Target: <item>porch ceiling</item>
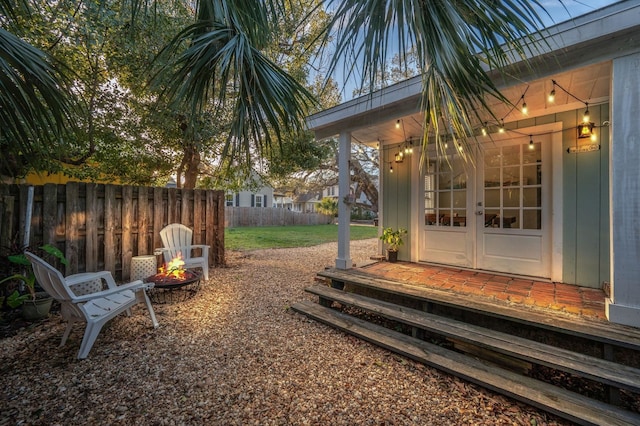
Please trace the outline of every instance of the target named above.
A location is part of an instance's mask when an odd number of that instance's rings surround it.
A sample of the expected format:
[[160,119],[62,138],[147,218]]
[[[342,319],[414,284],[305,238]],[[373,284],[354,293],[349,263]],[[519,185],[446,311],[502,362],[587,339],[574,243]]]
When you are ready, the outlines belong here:
[[[505,123],[516,120],[544,115],[565,110],[581,108],[585,105],[560,89],[556,88],[555,102],[549,104],[548,97],[553,85],[552,79],[574,96],[592,105],[607,101],[609,96],[611,69],[611,62],[607,61],[558,74],[550,77],[508,87],[502,88],[503,94],[514,103],[518,103],[518,109],[522,106],[521,98],[524,93],[529,113],[525,117],[519,109],[512,110],[512,106],[504,104],[494,99],[490,105],[496,116],[504,119]],[[386,118],[382,118],[379,112],[374,113],[377,117],[369,117],[371,122],[351,129],[353,141],[375,147],[377,143],[386,144],[400,143],[411,138],[415,140],[420,140],[422,133],[422,126],[423,114],[419,112],[417,104],[414,110],[397,118],[385,113]],[[400,119],[400,127],[395,126]]]

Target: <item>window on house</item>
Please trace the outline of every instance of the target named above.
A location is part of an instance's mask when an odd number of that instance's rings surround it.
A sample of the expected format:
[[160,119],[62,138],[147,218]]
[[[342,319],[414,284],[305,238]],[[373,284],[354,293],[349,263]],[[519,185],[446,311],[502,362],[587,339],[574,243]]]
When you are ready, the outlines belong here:
[[233,207],[234,205],[234,195],[232,194],[226,194],[225,198],[226,200],[226,206],[230,206]]
[[263,207],[263,196],[260,194],[256,194],[255,197],[255,207]]

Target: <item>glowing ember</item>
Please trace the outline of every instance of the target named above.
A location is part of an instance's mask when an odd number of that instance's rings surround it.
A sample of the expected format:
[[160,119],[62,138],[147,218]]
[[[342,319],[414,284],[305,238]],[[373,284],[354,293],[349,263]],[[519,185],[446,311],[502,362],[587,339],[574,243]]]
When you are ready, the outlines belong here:
[[184,267],[185,264],[180,251],[177,256],[167,263],[162,265],[159,269],[159,273],[156,275],[160,276],[164,275],[168,279],[176,281],[182,281],[186,279],[185,273],[186,271]]

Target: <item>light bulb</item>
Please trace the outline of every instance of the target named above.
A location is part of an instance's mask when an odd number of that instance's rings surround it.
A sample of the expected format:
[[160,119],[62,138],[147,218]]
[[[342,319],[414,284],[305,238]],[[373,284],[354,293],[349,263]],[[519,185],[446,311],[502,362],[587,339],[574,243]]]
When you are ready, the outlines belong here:
[[396,129],[399,129],[400,127],[400,122],[399,118],[396,122],[396,126],[395,124]]
[[527,115],[528,113],[528,108],[526,102],[523,102],[522,108],[521,110],[524,115]]
[[583,122],[585,123],[589,123],[590,121],[590,115],[588,107],[588,103],[587,106],[583,116]]
[[550,93],[548,97],[548,101],[552,103],[553,102],[555,101],[555,87]]

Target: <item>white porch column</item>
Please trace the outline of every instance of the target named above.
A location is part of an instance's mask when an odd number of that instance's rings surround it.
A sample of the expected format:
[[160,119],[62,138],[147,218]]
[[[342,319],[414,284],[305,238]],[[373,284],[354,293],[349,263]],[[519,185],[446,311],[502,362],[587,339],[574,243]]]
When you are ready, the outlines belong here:
[[350,257],[350,219],[351,205],[344,202],[349,199],[350,189],[350,165],[351,143],[351,132],[341,132],[339,138],[339,157],[338,161],[339,173],[338,221],[338,256],[335,263],[337,269],[350,269],[352,266],[352,261]]
[[640,106],[640,53],[613,60],[612,87],[610,188],[611,244],[611,296],[606,302],[606,315],[611,322],[640,327],[640,179],[638,175],[638,166],[640,162]]

